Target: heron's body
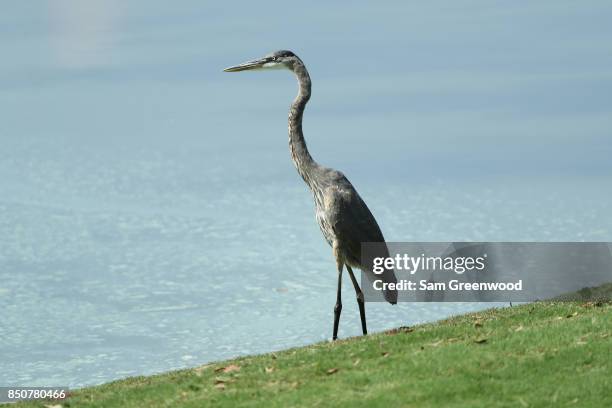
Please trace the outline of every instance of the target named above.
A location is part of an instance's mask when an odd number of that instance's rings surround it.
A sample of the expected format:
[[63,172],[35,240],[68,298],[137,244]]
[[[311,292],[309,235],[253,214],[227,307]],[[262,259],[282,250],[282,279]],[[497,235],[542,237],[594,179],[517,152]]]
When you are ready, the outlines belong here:
[[[292,160],[298,172],[312,192],[314,198],[316,219],[325,239],[332,248],[338,271],[338,290],[335,311],[333,339],[337,337],[338,324],[341,308],[341,285],[342,267],[346,266],[356,291],[360,310],[363,333],[367,333],[365,318],[365,309],[363,295],[351,268],[355,267],[364,270],[372,280],[374,276],[368,265],[361,265],[361,242],[384,242],[384,237],[373,215],[348,179],[339,171],[321,166],[310,156],[302,131],[302,120],[304,109],[311,96],[311,80],[303,62],[290,51],[279,51],[261,59],[226,69],[228,72],[284,66],[294,72],[299,82],[299,92],[291,106],[289,114],[289,147]],[[387,270],[378,278],[386,282],[395,282],[395,276],[392,270]],[[386,290],[384,294],[386,300],[393,304],[397,301],[397,291]]]

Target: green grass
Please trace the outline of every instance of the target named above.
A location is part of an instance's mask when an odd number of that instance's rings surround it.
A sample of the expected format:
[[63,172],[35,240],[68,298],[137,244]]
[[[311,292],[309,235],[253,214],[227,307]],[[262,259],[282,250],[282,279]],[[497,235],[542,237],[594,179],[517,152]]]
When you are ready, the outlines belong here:
[[612,337],[611,302],[542,302],[460,316],[438,322],[368,336],[318,344],[277,353],[246,357],[149,377],[137,377],[74,391],[68,400],[53,402],[29,402],[12,405],[16,407],[41,406],[59,404],[63,407],[149,407],[256,406],[277,407],[300,406],[323,406],[488,407],[497,406],[520,407],[555,406],[597,407],[612,406]]

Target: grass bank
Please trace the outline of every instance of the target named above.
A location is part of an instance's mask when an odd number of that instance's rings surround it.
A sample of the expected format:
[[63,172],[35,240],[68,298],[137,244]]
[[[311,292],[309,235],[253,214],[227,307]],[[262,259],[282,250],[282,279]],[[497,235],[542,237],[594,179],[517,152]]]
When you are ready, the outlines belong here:
[[457,407],[612,406],[612,305],[608,302],[545,302],[492,310],[460,316],[434,323],[330,343],[322,343],[271,354],[246,357],[149,377],[136,377],[75,391],[68,400],[53,402],[29,402],[12,405],[16,407],[45,406],[82,407],[129,407],[278,406],[372,406]]

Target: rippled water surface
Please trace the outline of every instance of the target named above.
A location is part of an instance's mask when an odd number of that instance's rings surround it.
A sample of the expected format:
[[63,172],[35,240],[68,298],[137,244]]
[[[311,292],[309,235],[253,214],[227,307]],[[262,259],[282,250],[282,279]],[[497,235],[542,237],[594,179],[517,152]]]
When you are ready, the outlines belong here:
[[[249,353],[272,351],[330,338],[335,290],[334,261],[315,224],[311,196],[293,169],[286,145],[286,112],[295,91],[294,79],[286,72],[223,74],[220,69],[278,48],[292,48],[305,59],[314,81],[313,98],[306,113],[304,129],[314,158],[344,171],[368,203],[389,241],[612,241],[611,190],[612,60],[606,50],[612,36],[608,25],[611,8],[603,1],[588,8],[570,3],[494,5],[483,1],[462,9],[450,1],[441,9],[398,3],[380,7],[356,5],[348,12],[338,6],[279,4],[258,8],[246,4],[231,11],[193,1],[179,3],[96,1],[55,1],[6,5],[0,36],[5,61],[0,68],[0,142],[0,385],[53,385],[78,387],[133,375],[154,373]],[[368,304],[368,320],[371,331],[435,320],[490,305],[488,304]],[[358,313],[351,287],[346,286],[340,336],[359,335]]]

